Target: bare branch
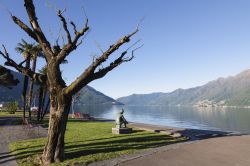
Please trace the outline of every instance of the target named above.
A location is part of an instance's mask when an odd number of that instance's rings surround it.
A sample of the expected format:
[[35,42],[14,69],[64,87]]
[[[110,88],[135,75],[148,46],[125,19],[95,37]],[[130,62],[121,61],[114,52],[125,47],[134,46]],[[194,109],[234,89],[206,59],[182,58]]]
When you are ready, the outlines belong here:
[[138,40],[129,47],[128,47],[126,51],[127,51],[133,47],[141,41],[141,39]]
[[135,51],[143,47],[144,45],[142,43],[142,45],[138,47],[133,50],[132,51],[132,55],[133,55]]
[[81,40],[77,45],[76,43],[76,47],[77,47],[83,43],[83,40]]
[[[132,60],[134,58],[133,54],[130,58],[123,58],[127,53],[127,51],[124,51],[119,57],[108,66],[104,68],[100,68],[98,71],[91,74],[87,74],[90,72],[88,69],[79,77],[78,77],[76,81],[75,81],[69,86],[65,89],[65,93],[68,94],[74,94],[78,91],[84,86],[88,84],[90,82],[96,79],[102,78],[103,77],[109,72],[124,62],[128,62]],[[81,83],[79,86],[79,81],[81,81]]]
[[86,32],[89,30],[88,22],[88,18],[85,23],[85,25],[79,32],[78,30],[74,38],[72,43],[74,44],[75,43],[76,44],[79,38],[83,36],[85,33]]
[[66,19],[65,19],[62,14],[65,10],[66,12],[66,9],[62,10],[64,11],[58,10],[57,14],[61,21],[62,21],[64,30],[65,30],[67,36],[68,42],[69,43],[71,43],[72,42],[70,32],[69,32]]
[[[87,19],[84,27],[79,31],[76,30],[76,28],[74,29],[75,33],[74,40],[73,38],[72,42],[65,45],[60,52],[57,57],[57,62],[59,63],[63,61],[66,57],[67,55],[68,57],[69,53],[76,49],[82,42],[78,43],[78,41],[81,37],[85,35],[86,37],[85,33],[89,30],[88,21],[88,19]],[[75,25],[73,22],[73,26],[72,23],[70,24],[74,27],[75,27]]]
[[82,8],[86,21],[88,19],[85,8],[84,7],[85,6],[80,7]]
[[128,62],[132,60],[134,58],[133,56],[130,58],[125,60],[121,59],[119,59],[120,57],[113,62],[108,66],[104,68],[99,70],[99,71],[94,73],[92,80],[93,78],[93,80],[98,79],[103,77],[109,72],[124,62]]
[[118,49],[120,48],[120,46],[130,41],[130,38],[140,30],[136,29],[135,31],[125,36],[118,40],[115,44],[110,46],[110,48],[106,51],[89,66],[80,76],[67,87],[66,87],[64,92],[67,94],[73,94],[75,93],[90,82],[95,79],[97,79],[103,77],[106,73],[110,71],[117,66],[124,62],[127,62],[133,59],[135,57],[127,58],[123,59],[123,58],[127,53],[127,51],[124,51],[121,55],[120,57],[119,57],[107,67],[105,68],[100,69],[99,72],[95,73],[95,71],[97,68],[99,66],[108,59],[109,56]]
[[139,29],[140,26],[143,21],[144,21],[145,17],[146,16],[142,17],[139,21],[137,25],[137,28],[135,29]]
[[18,64],[18,65],[22,66],[27,60],[27,57],[26,59]]
[[134,52],[142,47],[144,45],[142,45],[138,47],[133,50],[132,49],[132,53],[131,57],[125,57],[125,58],[123,57],[127,54],[127,50],[122,53],[119,58],[116,59],[116,60],[111,63],[110,64],[110,65],[104,68],[99,70],[99,71],[94,73],[93,77],[95,78],[93,79],[98,79],[104,77],[107,73],[115,68],[121,64],[125,62],[128,62],[132,60],[133,58],[134,60]]
[[46,38],[37,20],[35,9],[33,2],[33,0],[24,0],[25,4],[24,5],[26,9],[27,13],[29,17],[30,23],[33,29],[39,43],[40,44],[47,59],[51,58],[52,55],[53,57],[53,52],[51,48],[50,44]]
[[15,16],[11,16],[13,21],[14,21],[15,25],[16,24],[22,29],[31,37],[36,41],[39,42],[36,35],[33,31],[32,29],[31,29],[18,18]]
[[28,76],[36,81],[40,82],[41,83],[45,83],[47,79],[46,75],[39,74],[34,72],[29,68],[26,68],[21,65],[25,62],[21,62],[20,64],[17,64],[14,60],[10,58],[8,53],[7,50],[3,44],[2,46],[4,51],[3,53],[0,49],[0,55],[2,55],[6,60],[5,65],[8,66],[15,68],[16,70],[25,75]]
[[104,52],[99,43],[95,41],[95,43],[98,49],[103,53],[104,53]]
[[73,27],[73,28],[75,35],[77,34],[77,30],[76,26],[73,21],[70,21],[70,23]]
[[61,36],[63,35],[61,33],[62,29],[60,26],[58,33],[58,37],[57,40],[59,41]]
[[106,61],[110,55],[118,49],[119,49],[120,46],[128,42],[129,42],[131,37],[138,32],[138,29],[135,30],[135,31],[131,33],[126,36],[125,36],[117,41],[116,44],[110,46],[110,48],[106,51],[98,58],[96,60],[90,67],[92,72],[93,71],[97,68],[95,67],[97,67],[102,63]]

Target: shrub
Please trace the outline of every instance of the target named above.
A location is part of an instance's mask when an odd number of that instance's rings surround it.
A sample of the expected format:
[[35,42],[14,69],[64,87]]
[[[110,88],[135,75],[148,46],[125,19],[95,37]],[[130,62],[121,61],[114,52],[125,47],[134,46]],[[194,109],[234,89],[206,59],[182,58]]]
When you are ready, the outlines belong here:
[[9,113],[10,114],[15,114],[16,110],[17,112],[18,106],[18,102],[16,101],[14,102],[9,102],[7,105],[6,109]]

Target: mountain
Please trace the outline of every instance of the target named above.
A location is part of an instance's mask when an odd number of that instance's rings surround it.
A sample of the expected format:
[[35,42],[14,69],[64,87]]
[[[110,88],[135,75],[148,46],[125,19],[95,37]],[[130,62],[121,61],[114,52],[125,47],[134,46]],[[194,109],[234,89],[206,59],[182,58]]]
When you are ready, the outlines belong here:
[[125,97],[118,98],[117,101],[121,102],[127,105],[170,105],[174,106],[185,105],[208,106],[250,106],[250,69],[246,70],[235,76],[231,76],[226,78],[220,78],[216,80],[209,82],[205,85],[192,88],[188,89],[178,89],[170,93],[163,93],[141,94],[135,94]]
[[[89,86],[85,86],[80,92],[80,94],[81,94],[79,98],[76,102],[77,105],[82,105],[82,104],[86,105],[99,104],[121,104],[112,98],[107,96],[100,92]],[[17,101],[21,103],[22,103],[21,97],[23,82],[23,75],[19,73],[12,71],[11,70],[11,74],[15,77],[14,78],[19,80],[19,84],[11,89],[1,86],[0,87],[0,102]],[[35,89],[34,92],[36,91]]]
[[3,87],[11,88],[11,87],[16,85],[20,82],[16,79],[12,77],[14,76],[12,75],[10,70],[6,68],[1,65],[0,66],[0,86],[5,86]]
[[164,93],[153,93],[151,94],[133,94],[129,96],[125,97],[118,98],[117,101],[118,101],[126,105],[154,105],[150,103],[154,101],[154,99],[157,99],[164,95]]
[[13,74],[14,79],[18,79],[19,81],[19,82],[16,86],[12,86],[12,88],[10,89],[3,86],[0,86],[0,102],[16,101],[21,102],[22,85],[23,76],[20,74],[16,72],[11,71],[12,76]]
[[89,86],[87,86],[80,90],[80,96],[76,101],[76,105],[88,105],[109,104],[113,104],[118,105],[123,104],[118,102],[112,98],[100,92]]

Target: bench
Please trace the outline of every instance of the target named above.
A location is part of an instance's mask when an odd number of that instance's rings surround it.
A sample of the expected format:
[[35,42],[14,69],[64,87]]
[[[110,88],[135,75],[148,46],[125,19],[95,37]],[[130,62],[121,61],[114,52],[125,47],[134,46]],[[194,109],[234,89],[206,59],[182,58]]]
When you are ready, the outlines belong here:
[[88,114],[82,113],[76,112],[78,113],[74,113],[73,117],[76,119],[85,120],[91,120],[95,119]]

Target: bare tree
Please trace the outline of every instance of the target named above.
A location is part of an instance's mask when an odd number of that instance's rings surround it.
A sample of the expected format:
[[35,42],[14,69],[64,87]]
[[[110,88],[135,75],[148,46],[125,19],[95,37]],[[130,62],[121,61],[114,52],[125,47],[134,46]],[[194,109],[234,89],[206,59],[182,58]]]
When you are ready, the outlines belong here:
[[126,58],[125,56],[129,50],[124,51],[115,60],[105,67],[99,68],[110,56],[113,53],[123,45],[129,42],[131,37],[139,31],[137,27],[135,31],[123,37],[113,44],[90,64],[82,74],[67,87],[66,84],[62,77],[60,69],[60,65],[71,52],[79,47],[83,38],[89,30],[88,18],[83,26],[79,31],[73,21],[69,22],[72,26],[74,34],[72,38],[67,22],[63,15],[63,12],[59,10],[57,14],[63,26],[67,39],[67,43],[62,46],[57,45],[56,52],[51,45],[44,34],[42,29],[39,24],[36,14],[35,7],[32,0],[24,0],[24,4],[29,18],[31,28],[18,18],[16,16],[12,16],[13,21],[41,46],[46,60],[48,69],[46,75],[40,74],[28,69],[17,63],[12,59],[10,57],[6,49],[0,53],[6,60],[6,65],[14,67],[18,71],[32,78],[37,81],[43,82],[47,82],[49,95],[51,104],[50,105],[50,115],[47,142],[45,146],[41,160],[44,165],[57,161],[59,162],[64,160],[64,138],[68,116],[72,100],[72,96],[89,83],[94,80],[104,77],[109,72],[121,64],[130,61],[134,58],[133,54],[135,50],[132,51],[132,55]]

